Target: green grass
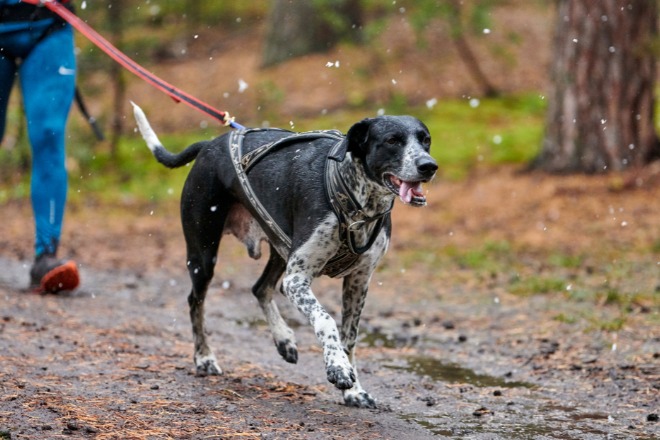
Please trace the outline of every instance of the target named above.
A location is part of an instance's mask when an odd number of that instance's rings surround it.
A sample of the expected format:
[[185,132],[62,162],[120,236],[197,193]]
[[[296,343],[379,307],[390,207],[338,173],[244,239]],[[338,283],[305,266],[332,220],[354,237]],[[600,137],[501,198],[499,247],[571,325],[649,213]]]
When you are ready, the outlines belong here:
[[518,277],[512,281],[508,290],[512,293],[517,295],[526,296],[540,294],[558,293],[567,289],[567,281],[557,275],[545,275],[543,276],[530,274],[530,275]]
[[501,271],[511,264],[514,258],[510,243],[504,241],[488,241],[478,248],[465,249],[454,246],[448,246],[441,250],[444,255],[448,257],[461,268],[468,268],[476,271],[489,272]]
[[440,101],[435,108],[422,116],[431,131],[433,139],[432,153],[442,166],[444,177],[452,179],[459,179],[465,176],[471,169],[480,164],[494,165],[507,163],[524,164],[532,160],[537,154],[540,147],[545,109],[545,102],[537,94],[522,95],[480,100],[475,107],[467,100]]

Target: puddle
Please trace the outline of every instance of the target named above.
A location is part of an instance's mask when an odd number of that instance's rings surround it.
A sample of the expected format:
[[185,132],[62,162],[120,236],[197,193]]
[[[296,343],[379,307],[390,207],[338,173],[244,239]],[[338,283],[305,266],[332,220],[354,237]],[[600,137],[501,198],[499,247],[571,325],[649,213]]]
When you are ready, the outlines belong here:
[[407,357],[407,366],[389,365],[382,365],[386,368],[410,372],[423,377],[428,377],[435,381],[447,383],[458,384],[464,383],[480,387],[491,387],[514,388],[520,387],[529,388],[536,387],[531,383],[516,381],[509,381],[505,378],[501,378],[477,373],[472,370],[453,363],[445,363],[434,358],[419,356]]
[[370,332],[369,332],[360,337],[360,344],[373,348],[398,348],[414,346],[419,342],[419,336],[415,335],[410,335],[399,333],[391,334],[383,332],[379,330],[375,330]]
[[[472,438],[479,435],[478,438],[499,439],[518,439],[555,438],[552,434],[557,432],[556,428],[543,425],[531,422],[527,423],[508,423],[504,426],[498,424],[499,428],[495,427],[493,422],[468,421],[456,423],[456,415],[432,416],[406,415],[401,419],[416,423],[435,435],[453,438]],[[499,436],[494,436],[496,431]],[[481,437],[484,435],[488,437]]]
[[398,346],[397,342],[393,336],[379,331],[374,331],[366,334],[360,338],[360,343],[367,345],[369,347],[376,347],[393,348],[397,348]]
[[265,319],[261,318],[254,318],[250,318],[242,319],[238,319],[234,320],[237,326],[244,328],[248,328],[253,329],[258,328],[267,327],[268,325]]
[[[517,440],[542,438],[547,439],[616,439],[620,440],[632,438],[609,433],[607,427],[607,415],[594,413],[584,414],[574,414],[572,409],[567,417],[557,417],[553,414],[540,416],[544,407],[540,407],[539,412],[532,408],[528,408],[522,412],[505,410],[495,410],[496,415],[485,418],[472,418],[467,414],[461,414],[447,410],[443,413],[409,414],[399,416],[404,420],[415,423],[423,427],[435,435],[451,438],[479,438]],[[643,439],[648,437],[634,437]]]

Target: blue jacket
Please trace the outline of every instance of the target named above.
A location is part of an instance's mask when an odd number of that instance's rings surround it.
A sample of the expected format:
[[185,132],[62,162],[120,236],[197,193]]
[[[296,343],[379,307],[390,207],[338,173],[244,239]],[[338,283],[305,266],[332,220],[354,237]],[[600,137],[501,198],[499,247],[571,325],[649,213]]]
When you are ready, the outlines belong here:
[[[45,7],[40,7],[27,3],[21,2],[21,0],[0,0],[0,34],[11,32],[20,32],[29,29],[44,29],[53,24],[54,21],[57,16]],[[70,6],[71,0],[56,0],[60,3]]]

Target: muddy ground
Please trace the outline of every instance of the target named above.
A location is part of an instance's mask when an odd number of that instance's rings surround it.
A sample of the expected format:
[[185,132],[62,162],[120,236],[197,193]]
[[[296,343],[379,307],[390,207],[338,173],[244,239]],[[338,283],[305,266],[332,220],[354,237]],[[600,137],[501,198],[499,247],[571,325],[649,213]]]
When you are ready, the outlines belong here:
[[[188,289],[183,240],[178,224],[176,196],[161,205],[88,203],[71,205],[67,215],[62,253],[75,257],[81,266],[83,286],[75,292],[55,296],[27,293],[32,228],[28,203],[12,201],[0,208],[0,438],[23,439],[89,438],[100,439],[227,438],[284,439],[379,438],[400,440],[434,438],[505,439],[658,439],[660,336],[658,316],[660,214],[657,167],[641,174],[613,177],[553,177],[518,173],[512,169],[482,170],[460,183],[437,180],[429,187],[429,207],[418,210],[398,204],[394,214],[394,239],[389,253],[374,279],[364,314],[358,356],[361,382],[378,399],[378,410],[345,408],[338,391],[326,382],[320,349],[310,328],[283,297],[278,300],[284,315],[296,330],[300,354],[298,366],[285,363],[278,355],[250,288],[263,262],[250,260],[232,237],[223,242],[217,272],[207,304],[208,327],[224,376],[195,377],[186,299]],[[619,286],[647,293],[627,305],[624,323],[613,330],[593,323],[620,314],[619,306],[592,299],[570,301],[564,291],[549,291],[522,295],[509,292],[506,273],[486,273],[460,264],[429,264],[428,259],[452,246],[470,249],[492,240],[506,240],[523,255],[530,272],[544,272],[546,259],[554,252],[582,252],[589,257],[566,275],[567,286],[601,284],[617,266],[599,264],[609,258],[628,258],[636,267]],[[339,283],[326,278],[316,282],[317,296],[334,316],[340,313]]]
[[[429,208],[395,207],[392,247],[374,278],[363,317],[358,355],[361,382],[378,400],[379,410],[346,409],[337,390],[326,382],[320,349],[310,328],[282,297],[278,305],[298,335],[299,365],[286,364],[278,355],[250,289],[264,261],[253,262],[231,237],[223,241],[217,273],[207,304],[208,328],[224,377],[195,377],[186,300],[188,289],[183,240],[177,213],[178,189],[165,203],[101,202],[103,194],[88,194],[68,208],[61,252],[80,263],[84,285],[72,294],[42,296],[25,292],[32,253],[33,228],[28,200],[0,204],[0,439],[221,439],[411,439],[442,438],[489,439],[650,439],[659,438],[660,328],[660,165],[618,176],[583,177],[522,174],[507,168],[479,170],[461,183],[437,178],[429,188]],[[428,51],[411,50],[416,44],[404,19],[380,38],[387,54],[348,47],[259,71],[259,37],[243,30],[227,40],[210,29],[188,37],[188,57],[149,67],[191,94],[222,105],[247,123],[272,117],[255,109],[272,107],[283,96],[277,115],[285,121],[366,102],[382,104],[404,94],[408,103],[423,104],[427,99],[480,94],[439,26],[432,29]],[[507,32],[493,32],[489,39],[474,39],[475,49],[488,75],[505,93],[546,89],[552,22],[548,10],[520,2],[495,13]],[[129,80],[127,96],[144,106],[156,127],[175,132],[199,125],[199,116],[137,80]],[[112,107],[110,98],[98,90],[110,90],[105,75],[84,72],[93,115]],[[321,278],[314,287],[320,300],[337,317],[340,311],[339,282]],[[501,57],[491,56],[514,32],[522,38]],[[251,85],[245,93],[235,93],[238,77]],[[329,60],[341,60],[341,69],[324,67]],[[79,191],[74,180],[69,192]]]

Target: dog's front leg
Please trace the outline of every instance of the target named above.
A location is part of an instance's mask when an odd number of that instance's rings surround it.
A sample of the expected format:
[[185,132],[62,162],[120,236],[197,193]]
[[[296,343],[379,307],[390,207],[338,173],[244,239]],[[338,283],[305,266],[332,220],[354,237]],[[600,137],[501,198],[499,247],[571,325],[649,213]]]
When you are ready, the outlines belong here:
[[356,379],[353,388],[343,390],[343,394],[344,400],[347,406],[351,406],[365,408],[376,408],[376,400],[366,392],[361,386],[357,377],[357,366],[355,356],[355,347],[358,334],[360,317],[365,301],[368,289],[368,286],[371,275],[371,270],[367,271],[360,270],[345,277],[343,283],[342,314],[341,339],[349,354],[349,359],[355,370]]
[[[355,373],[343,348],[335,321],[321,305],[316,298],[311,290],[312,276],[306,271],[299,271],[297,263],[290,263],[283,281],[283,289],[285,294],[305,316],[313,327],[318,340],[322,345],[327,376],[328,380],[341,390],[352,388],[356,380]],[[293,261],[297,260],[294,253]]]
[[341,342],[338,329],[334,320],[321,305],[315,296],[311,288],[313,278],[319,275],[329,258],[337,252],[338,243],[335,214],[329,214],[328,219],[320,224],[306,241],[289,255],[285,275],[282,282],[282,290],[287,297],[310,322],[323,349],[327,377],[329,381],[342,390],[351,388],[356,381],[355,373]]

